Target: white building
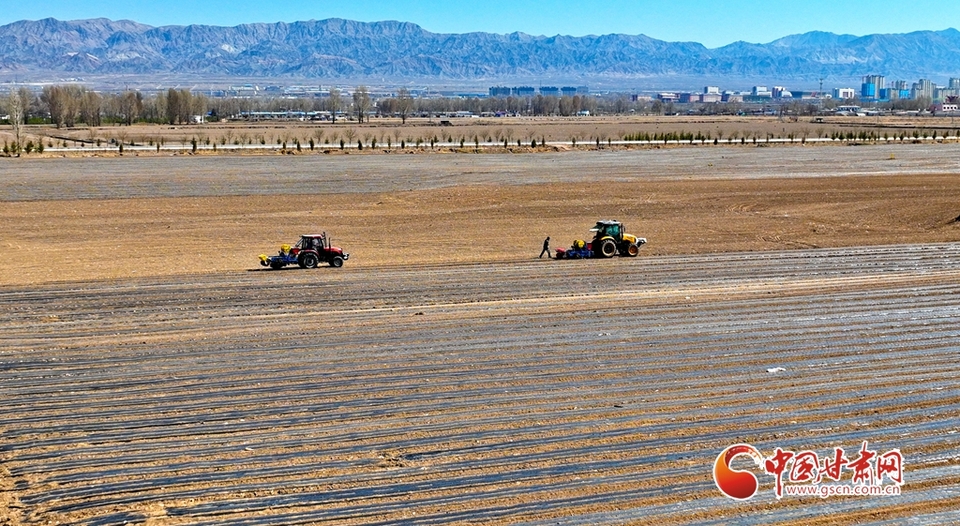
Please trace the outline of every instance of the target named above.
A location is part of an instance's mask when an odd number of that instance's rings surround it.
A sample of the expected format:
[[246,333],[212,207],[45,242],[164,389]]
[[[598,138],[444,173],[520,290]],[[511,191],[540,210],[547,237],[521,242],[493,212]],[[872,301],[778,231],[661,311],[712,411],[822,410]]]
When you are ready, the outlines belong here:
[[780,86],[775,86],[772,90],[772,96],[775,98],[792,98],[793,94],[788,90],[784,87]]
[[853,88],[834,88],[833,98],[843,100],[852,99],[856,98],[857,90]]
[[836,114],[844,116],[863,116],[867,115],[865,114],[860,106],[850,105],[841,105],[836,108]]

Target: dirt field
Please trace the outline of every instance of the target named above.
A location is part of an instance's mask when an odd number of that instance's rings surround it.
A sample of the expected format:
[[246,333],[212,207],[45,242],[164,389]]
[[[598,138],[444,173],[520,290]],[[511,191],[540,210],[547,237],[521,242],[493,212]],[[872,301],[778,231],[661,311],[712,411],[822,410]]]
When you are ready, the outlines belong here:
[[[886,146],[683,149],[487,155],[197,156],[0,160],[0,499],[0,524],[348,524],[415,523],[620,524],[898,523],[942,524],[960,521],[955,495],[960,489],[957,348],[960,281],[960,149],[955,144]],[[852,460],[864,440],[880,453],[899,447],[906,461],[900,497],[773,498],[773,478],[757,471],[761,492],[742,504],[720,495],[710,475],[715,458],[726,446],[748,442],[770,456],[777,447],[828,453],[841,446]],[[636,259],[549,261],[535,258],[545,234],[564,247],[603,217],[620,219],[650,242]],[[352,255],[343,269],[261,271],[255,256],[321,228]]]

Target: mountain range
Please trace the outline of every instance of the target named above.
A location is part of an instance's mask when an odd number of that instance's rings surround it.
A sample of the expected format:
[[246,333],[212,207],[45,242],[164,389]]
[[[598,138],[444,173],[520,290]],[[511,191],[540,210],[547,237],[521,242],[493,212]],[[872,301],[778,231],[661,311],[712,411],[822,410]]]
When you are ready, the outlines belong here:
[[955,29],[861,36],[816,32],[788,36],[766,44],[738,42],[711,50],[696,42],[667,42],[642,35],[534,36],[522,33],[500,34],[482,33],[452,34],[432,33],[413,23],[390,21],[368,23],[339,19],[285,23],[262,23],[225,27],[202,25],[152,27],[132,21],[100,19],[62,21],[50,18],[37,21],[22,21],[0,26],[0,75],[26,80],[86,76],[133,76],[203,78],[372,79],[426,83],[433,81],[500,83],[544,80],[558,83],[629,84],[658,83],[674,78],[701,79],[766,79],[769,83],[794,81],[812,85],[822,78],[852,81],[868,74],[881,74],[892,80],[943,79],[960,76],[960,32]]

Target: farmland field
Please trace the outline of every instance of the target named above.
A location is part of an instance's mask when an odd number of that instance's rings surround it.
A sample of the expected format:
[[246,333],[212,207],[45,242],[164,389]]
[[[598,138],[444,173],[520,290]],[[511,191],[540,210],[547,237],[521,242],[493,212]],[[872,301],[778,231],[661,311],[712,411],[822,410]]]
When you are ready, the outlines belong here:
[[[957,145],[893,145],[856,147],[735,148],[465,155],[169,157],[3,160],[0,216],[0,524],[336,524],[431,523],[601,524],[944,523],[960,522],[960,363],[960,192]],[[745,442],[771,456],[776,448],[827,454],[843,447],[851,461],[864,442],[880,453],[899,448],[904,457],[904,482],[900,496],[774,498],[773,477],[760,473],[757,496],[743,503],[722,496],[712,479],[713,462],[724,447]],[[639,257],[592,261],[537,260],[543,236],[564,247],[600,218],[616,218],[650,241]],[[262,271],[255,256],[314,230],[326,230],[352,256],[342,269]]]

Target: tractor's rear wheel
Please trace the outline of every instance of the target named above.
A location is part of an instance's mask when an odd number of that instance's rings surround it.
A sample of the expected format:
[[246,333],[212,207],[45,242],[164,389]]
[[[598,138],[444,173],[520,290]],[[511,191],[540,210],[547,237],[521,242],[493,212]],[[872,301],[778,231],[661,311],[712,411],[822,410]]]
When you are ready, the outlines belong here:
[[635,257],[638,256],[639,252],[639,247],[637,244],[631,243],[627,248],[627,255],[631,257]]
[[617,249],[616,244],[612,239],[606,239],[601,242],[599,253],[602,257],[607,258],[613,257],[617,253]]
[[344,262],[343,258],[339,256],[335,256],[335,257],[331,259],[330,263],[329,263],[331,267],[335,267],[337,268],[342,267]]
[[302,256],[301,262],[304,268],[313,269],[311,268],[316,268],[319,262],[317,256],[309,253]]

